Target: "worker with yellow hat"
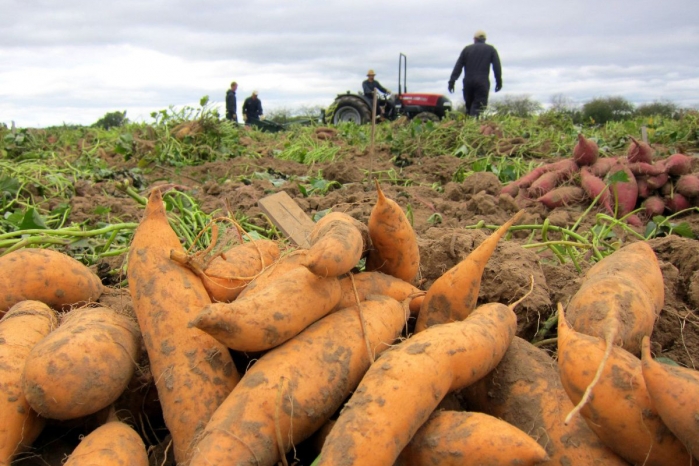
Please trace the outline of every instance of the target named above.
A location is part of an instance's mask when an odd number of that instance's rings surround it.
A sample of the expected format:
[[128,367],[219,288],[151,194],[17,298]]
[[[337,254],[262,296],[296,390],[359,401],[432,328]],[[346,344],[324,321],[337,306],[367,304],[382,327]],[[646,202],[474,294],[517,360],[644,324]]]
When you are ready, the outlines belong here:
[[375,90],[382,93],[383,97],[379,100],[378,105],[379,117],[385,117],[387,112],[392,111],[392,107],[389,101],[385,97],[392,93],[390,90],[382,86],[375,78],[376,74],[373,69],[369,69],[367,73],[367,79],[362,82],[362,90],[364,95],[370,99],[373,99],[373,95]]
[[497,50],[492,45],[486,44],[486,32],[478,29],[474,34],[474,43],[467,46],[463,49],[457,60],[448,83],[448,89],[450,93],[454,92],[455,81],[460,77],[463,68],[464,75],[463,82],[463,94],[465,102],[466,114],[477,117],[487,105],[490,86],[489,74],[492,65],[495,79],[495,92],[499,92],[502,88],[502,76],[500,59]]

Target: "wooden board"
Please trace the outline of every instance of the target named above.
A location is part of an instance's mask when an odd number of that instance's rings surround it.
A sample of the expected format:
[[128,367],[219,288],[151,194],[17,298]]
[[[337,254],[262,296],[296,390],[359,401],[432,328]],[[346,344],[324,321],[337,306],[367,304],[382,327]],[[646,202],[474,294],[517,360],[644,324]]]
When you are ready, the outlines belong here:
[[285,191],[280,192],[264,197],[258,201],[258,205],[262,210],[270,219],[274,225],[278,228],[293,242],[300,247],[307,248],[309,247],[308,239],[315,224],[312,220]]

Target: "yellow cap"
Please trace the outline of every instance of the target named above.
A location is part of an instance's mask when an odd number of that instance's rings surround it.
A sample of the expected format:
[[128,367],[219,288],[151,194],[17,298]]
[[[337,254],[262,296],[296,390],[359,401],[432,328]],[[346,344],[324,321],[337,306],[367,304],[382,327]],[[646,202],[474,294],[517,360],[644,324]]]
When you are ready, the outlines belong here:
[[375,73],[373,69],[370,69],[369,71],[368,69],[367,76],[375,76],[376,73]]
[[481,30],[477,30],[474,34],[474,38],[477,39],[486,39],[486,35],[485,31]]

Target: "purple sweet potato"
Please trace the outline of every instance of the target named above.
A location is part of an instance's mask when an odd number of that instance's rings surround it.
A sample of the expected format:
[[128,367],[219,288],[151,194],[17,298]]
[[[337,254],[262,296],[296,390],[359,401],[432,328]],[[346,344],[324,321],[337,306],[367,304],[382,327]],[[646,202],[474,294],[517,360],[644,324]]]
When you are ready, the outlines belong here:
[[550,171],[540,176],[537,180],[533,182],[528,191],[529,196],[534,197],[542,196],[555,188],[560,184],[568,179],[579,170],[578,164],[571,160],[564,160],[555,164],[560,167],[553,171]]
[[645,210],[645,214],[650,218],[656,215],[660,215],[664,212],[665,206],[665,201],[661,197],[657,196],[651,196],[644,201],[642,205]]
[[610,157],[608,158],[601,158],[596,161],[590,168],[591,173],[598,177],[604,177],[608,173],[610,168],[619,161],[618,157]]
[[541,176],[545,173],[566,169],[570,169],[574,163],[571,159],[564,159],[557,162],[542,165],[533,170],[526,175],[518,179],[515,183],[521,188],[528,188]]
[[667,173],[661,173],[663,174],[648,177],[647,180],[648,187],[652,190],[659,189],[668,183],[669,177]]
[[681,175],[675,184],[675,191],[680,194],[687,198],[694,198],[699,197],[699,176],[692,174]]
[[653,164],[642,162],[635,162],[633,163],[628,163],[628,166],[631,172],[635,175],[646,175],[655,176],[660,174],[664,172],[665,167],[661,165]]
[[590,199],[595,199],[599,194],[599,204],[605,207],[609,213],[613,213],[610,201],[610,192],[603,180],[591,173],[589,167],[582,167],[580,171],[581,181],[581,186],[582,188]]
[[583,200],[585,196],[585,192],[582,188],[575,186],[564,186],[552,190],[537,199],[540,202],[550,209],[565,206],[579,202]]
[[648,184],[648,176],[636,176],[638,191],[638,198],[643,199],[650,197],[652,191]]
[[599,149],[596,142],[585,138],[580,132],[578,135],[578,140],[573,151],[573,160],[580,166],[584,166],[593,165],[598,159],[599,153]]
[[692,157],[680,153],[676,153],[671,155],[663,161],[663,163],[666,173],[673,176],[680,176],[691,172]]
[[652,158],[655,152],[649,144],[642,141],[639,141],[632,137],[630,137],[631,143],[627,151],[627,158],[630,163],[641,162],[648,163],[648,164],[652,163]]
[[611,189],[614,194],[614,198],[613,198],[618,205],[617,210],[617,215],[619,218],[626,215],[635,209],[636,204],[638,197],[638,188],[636,180],[633,174],[625,164],[621,163],[618,163],[610,169],[609,174],[613,175],[621,170],[627,174],[628,181],[624,182],[617,182],[612,185]]
[[688,199],[684,196],[678,192],[674,192],[672,195],[665,198],[665,206],[670,212],[675,213],[692,207],[692,205]]

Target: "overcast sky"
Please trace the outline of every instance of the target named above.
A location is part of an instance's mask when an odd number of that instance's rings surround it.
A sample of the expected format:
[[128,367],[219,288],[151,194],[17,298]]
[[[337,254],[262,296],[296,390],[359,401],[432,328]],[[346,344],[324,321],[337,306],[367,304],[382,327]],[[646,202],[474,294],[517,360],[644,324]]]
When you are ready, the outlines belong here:
[[[501,0],[489,1],[455,0],[326,0],[298,1],[268,0],[119,0],[0,0],[0,122],[9,124],[13,119],[18,127],[39,127],[66,124],[91,124],[108,112],[126,110],[130,120],[152,122],[150,112],[187,105],[194,106],[207,94],[215,105],[222,105],[231,80],[239,82],[238,104],[256,88],[266,111],[330,105],[337,93],[359,89],[369,67],[385,87],[397,92],[398,54],[408,55],[408,91],[447,93],[447,81],[458,55],[479,28],[487,32],[488,42],[497,48],[503,67],[503,90],[490,98],[527,95],[547,106],[556,94],[581,104],[595,97],[621,96],[636,104],[664,100],[688,107],[699,106],[699,0]],[[452,99],[461,102],[460,82]]]

